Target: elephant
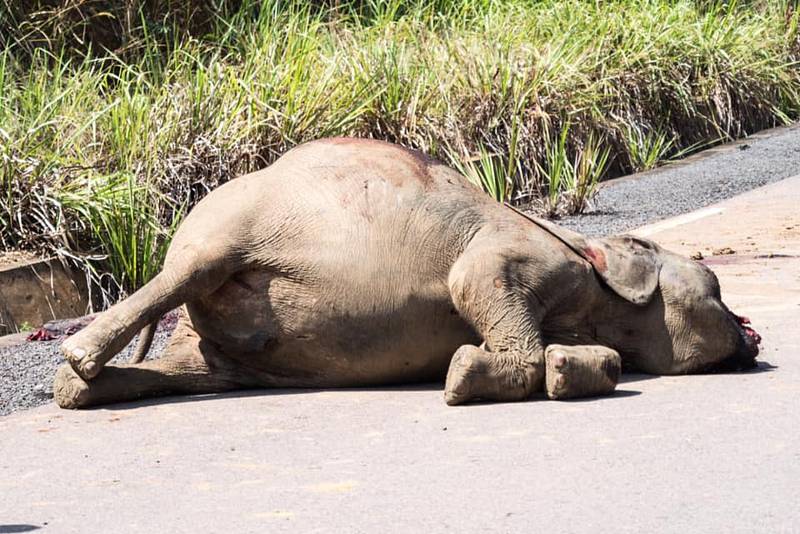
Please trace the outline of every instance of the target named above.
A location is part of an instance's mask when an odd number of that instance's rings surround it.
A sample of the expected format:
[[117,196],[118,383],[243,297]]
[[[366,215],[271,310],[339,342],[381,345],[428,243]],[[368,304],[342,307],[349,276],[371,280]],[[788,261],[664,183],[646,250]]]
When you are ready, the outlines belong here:
[[[449,406],[479,401],[520,401],[536,397],[558,399],[604,395],[614,391],[621,368],[658,375],[746,370],[756,366],[760,336],[721,301],[719,281],[707,266],[666,250],[651,241],[630,236],[590,238],[495,201],[458,172],[420,152],[374,139],[330,138],[299,144],[262,170],[231,180],[211,192],[188,213],[173,236],[161,271],[139,290],[100,314],[90,325],[61,343],[66,362],[56,372],[53,397],[62,408],[76,408],[170,394],[203,394],[255,388],[331,388],[392,385],[444,380],[444,399]],[[142,361],[159,318],[176,307],[181,309],[179,321],[161,358]],[[140,333],[140,346],[132,364],[105,365]]]

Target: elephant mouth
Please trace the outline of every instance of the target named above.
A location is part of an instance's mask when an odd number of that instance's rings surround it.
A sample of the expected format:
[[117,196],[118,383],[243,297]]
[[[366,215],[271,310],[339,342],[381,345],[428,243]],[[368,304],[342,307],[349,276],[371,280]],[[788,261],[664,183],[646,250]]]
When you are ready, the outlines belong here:
[[762,340],[761,336],[752,328],[750,319],[744,316],[740,316],[733,314],[739,326],[745,335],[752,343],[756,347],[756,351],[758,350],[758,346]]
[[762,340],[761,336],[754,330],[748,317],[740,316],[730,312],[736,324],[739,331],[739,340],[736,350],[732,355],[717,363],[711,366],[707,371],[713,373],[722,373],[744,371],[756,368],[757,366],[756,358],[759,353],[759,345]]

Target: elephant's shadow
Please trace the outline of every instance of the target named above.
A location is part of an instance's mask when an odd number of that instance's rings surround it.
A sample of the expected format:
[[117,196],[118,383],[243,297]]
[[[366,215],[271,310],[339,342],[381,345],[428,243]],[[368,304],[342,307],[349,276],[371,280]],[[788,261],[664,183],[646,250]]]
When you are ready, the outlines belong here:
[[211,400],[277,396],[310,394],[328,392],[356,392],[379,391],[394,391],[398,392],[409,391],[443,391],[443,383],[424,383],[392,386],[374,387],[330,388],[283,388],[271,389],[265,388],[236,390],[227,392],[193,395],[179,395],[149,398],[136,401],[101,406],[87,409],[110,410],[125,410],[156,405],[211,401]]
[[[627,371],[623,369],[623,373],[620,377],[618,384],[626,384],[655,379],[659,378],[663,375],[649,374],[633,371]],[[708,373],[709,374],[752,374],[770,372],[779,368],[779,367],[766,361],[758,361],[756,367],[752,369],[744,371],[723,371]]]
[[[309,394],[325,392],[363,392],[370,391],[397,392],[412,391],[433,392],[442,391],[444,386],[442,382],[376,387],[350,388],[298,388],[264,389],[246,389],[221,393],[159,397],[130,402],[108,405],[90,409],[115,410],[124,410],[157,405],[212,401],[210,400]],[[610,395],[599,397],[590,397],[561,401],[570,403],[593,402],[602,399],[615,399],[639,396],[643,393],[637,390],[622,388],[618,388]],[[660,376],[635,372],[625,372],[620,376],[619,384],[624,385],[661,378]],[[779,367],[765,361],[759,361],[757,367],[745,372],[749,374],[771,372]],[[468,405],[503,404],[496,401],[477,401]],[[531,401],[544,400],[544,394],[539,394],[532,397]]]

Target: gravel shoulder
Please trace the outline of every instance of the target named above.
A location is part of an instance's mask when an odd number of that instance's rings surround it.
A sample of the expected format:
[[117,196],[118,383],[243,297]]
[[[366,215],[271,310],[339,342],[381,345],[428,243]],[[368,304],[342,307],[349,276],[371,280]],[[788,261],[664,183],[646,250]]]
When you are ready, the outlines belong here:
[[[14,412],[52,402],[52,389],[54,376],[57,369],[64,361],[59,350],[62,338],[49,341],[25,341],[21,344],[0,349],[0,417]],[[147,358],[157,358],[163,350],[175,325],[175,320],[161,320]],[[134,339],[125,349],[111,361],[124,362],[129,359],[138,339]]]
[[795,125],[769,130],[739,141],[704,151],[688,158],[651,171],[609,181],[601,187],[589,210],[581,215],[565,217],[557,221],[559,224],[589,235],[606,235],[620,233],[670,217],[693,211],[767,184],[800,174],[800,125]]
[[[747,139],[712,149],[678,162],[649,172],[618,179],[604,184],[588,212],[582,215],[562,218],[558,223],[589,235],[604,235],[622,232],[669,217],[698,209],[756,188],[800,173],[800,124],[756,134]],[[0,348],[0,416],[51,402],[53,377],[56,369],[63,361],[58,349],[61,340],[28,342],[15,346]],[[149,357],[158,357],[165,345],[175,321],[165,321],[159,326]],[[124,362],[132,351],[133,343],[115,359]]]

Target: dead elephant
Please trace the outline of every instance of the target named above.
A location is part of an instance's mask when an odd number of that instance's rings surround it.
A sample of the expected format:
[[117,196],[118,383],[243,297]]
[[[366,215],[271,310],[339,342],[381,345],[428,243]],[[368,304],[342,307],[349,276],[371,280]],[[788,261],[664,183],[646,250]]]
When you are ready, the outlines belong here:
[[[207,196],[186,218],[174,237],[162,271],[143,288],[99,316],[92,324],[63,343],[62,350],[69,363],[59,368],[54,388],[56,402],[65,409],[167,394],[206,393],[248,388],[375,386],[446,379],[444,400],[451,405],[477,399],[519,402],[545,390],[552,399],[609,393],[615,386],[620,366],[655,374],[676,374],[752,368],[758,351],[758,336],[721,302],[718,280],[707,267],[669,252],[650,241],[628,236],[590,239],[494,202],[454,171],[420,153],[382,142],[341,138],[316,141],[294,148],[267,169],[230,181]],[[131,365],[105,365],[138,334],[178,305],[184,313],[162,358]]]

